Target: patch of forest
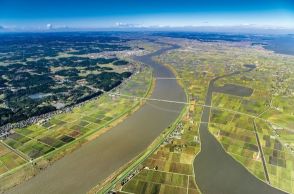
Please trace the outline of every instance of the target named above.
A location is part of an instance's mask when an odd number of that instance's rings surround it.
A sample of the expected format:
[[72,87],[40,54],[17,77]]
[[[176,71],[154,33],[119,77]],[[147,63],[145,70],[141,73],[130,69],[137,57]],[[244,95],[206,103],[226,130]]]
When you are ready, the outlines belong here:
[[[105,51],[120,51],[132,49],[126,43],[128,40],[96,33],[55,33],[45,34],[11,34],[1,35],[0,42],[0,126],[9,123],[16,122],[53,111],[64,107],[76,104],[100,95],[105,91],[108,91],[119,85],[125,79],[131,76],[132,72],[130,68],[126,70],[115,71],[116,68],[130,66],[129,62],[115,57],[103,57],[93,58],[85,57],[84,54],[99,53]],[[63,54],[67,54],[63,58]]]

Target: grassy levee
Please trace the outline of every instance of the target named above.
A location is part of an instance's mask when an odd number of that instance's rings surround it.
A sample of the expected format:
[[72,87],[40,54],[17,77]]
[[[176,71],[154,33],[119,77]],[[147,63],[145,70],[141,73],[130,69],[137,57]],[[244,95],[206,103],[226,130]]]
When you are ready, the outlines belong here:
[[[170,127],[166,128],[148,147],[145,151],[140,154],[135,158],[131,161],[125,165],[115,173],[103,183],[98,185],[88,192],[91,193],[103,194],[110,191],[120,182],[126,177],[135,169],[146,160],[149,156],[155,152],[169,135],[170,134],[175,130],[175,128],[185,114],[188,110],[188,105],[185,105],[176,120],[172,123]],[[186,96],[187,102],[190,102],[189,97],[185,87],[184,87],[183,83],[181,83],[180,79],[177,79],[178,84],[183,88]],[[169,65],[164,65],[168,68],[175,74],[176,78],[179,78],[177,73],[175,69],[171,66]]]
[[[51,165],[55,161],[63,157],[67,154],[75,150],[85,143],[98,136],[97,133],[101,133],[101,130],[103,130],[102,134],[124,120],[128,116],[137,110],[145,103],[142,101],[138,101],[132,106],[126,110],[116,117],[107,122],[99,128],[93,129],[87,132],[78,138],[66,144],[61,147],[57,148],[50,152],[37,158],[33,159],[26,163],[16,167],[0,175],[0,192],[19,184],[24,181],[29,179],[34,176],[40,171]],[[148,88],[143,97],[147,97],[151,94],[155,84],[154,81],[153,74],[151,74],[149,83]],[[108,95],[107,93],[103,95]]]

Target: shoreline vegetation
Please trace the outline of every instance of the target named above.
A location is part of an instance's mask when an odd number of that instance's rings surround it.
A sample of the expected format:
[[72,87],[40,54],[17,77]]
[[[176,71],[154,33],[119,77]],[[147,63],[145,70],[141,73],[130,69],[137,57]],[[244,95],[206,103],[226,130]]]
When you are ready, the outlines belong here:
[[[293,160],[292,136],[287,136],[291,131],[291,117],[285,115],[293,112],[287,102],[291,103],[291,80],[293,57],[274,53],[267,50],[236,43],[206,43],[188,40],[179,40],[182,44],[182,48],[178,50],[159,57],[163,60],[163,64],[170,64],[179,74],[185,84],[184,88],[188,90],[191,103],[198,102],[193,105],[189,106],[196,114],[190,124],[197,127],[197,131],[194,131],[194,141],[189,130],[183,127],[182,138],[174,138],[171,143],[161,147],[143,161],[141,166],[127,174],[128,182],[120,181],[113,190],[119,193],[140,193],[144,191],[154,191],[158,192],[179,193],[201,193],[197,184],[180,184],[195,178],[195,173],[193,168],[192,173],[187,171],[188,162],[180,157],[191,151],[185,147],[179,151],[171,149],[193,142],[196,148],[200,144],[200,137],[197,133],[200,118],[206,92],[206,87],[211,79],[218,76],[245,68],[257,67],[254,71],[248,72],[238,76],[229,77],[218,81],[216,85],[211,107],[211,116],[208,127],[208,131],[230,158],[243,167],[247,174],[251,174],[257,180],[268,184],[264,176],[264,169],[261,160],[262,155],[261,148],[265,158],[264,164],[268,170],[270,183],[267,187],[272,191],[293,193],[293,180],[291,176]],[[257,131],[253,131],[252,120],[256,120]],[[260,139],[260,146],[257,145],[256,134]],[[196,151],[195,158],[199,155],[201,148]],[[281,122],[289,127],[281,127]],[[253,190],[259,188],[252,185]],[[184,176],[177,178],[176,174]],[[233,54],[237,58],[231,58]]]
[[[132,176],[132,173],[139,173],[141,168],[142,171],[142,163],[150,156],[160,147],[173,131],[175,131],[177,126],[182,119],[188,111],[188,105],[185,105],[176,120],[172,123],[171,123],[169,127],[163,130],[159,137],[158,137],[147,147],[145,151],[142,152],[136,157],[123,166],[103,181],[99,183],[88,192],[88,194],[103,194],[112,191],[112,189],[117,190],[121,189],[120,188],[120,183],[129,176]],[[189,97],[185,87],[181,80],[177,72],[171,65],[163,64],[161,65],[163,65],[167,68],[174,74],[178,84],[184,89],[185,95],[186,95],[187,103],[189,103]]]
[[[7,136],[11,127],[23,127],[34,122],[40,115],[45,116],[53,112],[79,103],[100,95],[105,91],[109,91],[119,85],[132,74],[133,65],[128,62],[117,57],[124,55],[141,52],[140,48],[128,46],[128,40],[121,37],[106,37],[98,33],[90,33],[80,34],[68,33],[62,34],[58,33],[50,34],[39,34],[29,33],[16,36],[7,34],[1,36],[0,45],[0,70],[1,74],[0,79],[0,127],[0,136]],[[17,123],[12,126],[8,123]]]
[[[50,166],[56,161],[60,159],[81,147],[86,143],[98,137],[123,121],[130,115],[137,111],[145,102],[140,100],[136,102],[133,106],[129,106],[129,108],[120,114],[120,115],[106,123],[102,126],[89,133],[87,133],[71,142],[40,157],[32,160],[5,173],[0,176],[0,191],[2,192],[11,188],[23,182],[28,180],[36,175]],[[147,97],[152,94],[153,88],[154,90],[155,81],[151,72],[149,79],[148,87],[143,97]],[[99,101],[99,98],[110,95],[105,93],[99,97],[82,103],[74,107],[80,107],[87,104],[92,102]],[[126,84],[136,75],[132,75],[130,79],[122,83]],[[150,71],[149,67],[144,67],[144,71]]]
[[[263,193],[262,187],[293,193],[293,161],[294,145],[292,140],[293,112],[290,105],[293,100],[293,87],[291,87],[293,70],[294,58],[289,56],[278,54],[248,43],[230,42],[207,42],[185,39],[174,40],[174,45],[179,45],[178,49],[171,50],[163,54],[151,55],[153,60],[170,73],[165,76],[155,76],[158,72],[138,61],[140,67],[146,67],[141,77],[146,87],[139,87],[131,81],[137,77],[135,73],[121,85],[130,84],[123,92],[117,87],[118,91],[101,95],[101,106],[95,105],[91,100],[79,107],[79,111],[72,115],[73,110],[40,126],[46,129],[48,133],[43,136],[33,136],[35,142],[44,146],[53,145],[53,151],[43,152],[34,159],[34,154],[29,150],[34,150],[36,145],[29,142],[28,146],[19,146],[12,141],[0,141],[0,151],[6,148],[27,162],[1,175],[1,157],[0,161],[0,194],[5,186],[9,186],[10,181],[27,180],[53,164],[58,160],[97,138],[103,134],[110,135],[111,129],[116,126],[138,110],[145,104],[149,104],[148,98],[157,92],[157,86],[161,79],[174,79],[173,83],[183,89],[182,94],[186,96],[187,104],[183,99],[179,102],[184,104],[164,127],[160,127],[156,136],[151,139],[140,151],[125,160],[118,157],[114,161],[125,161],[111,171],[111,175],[105,178],[109,173],[98,180],[92,177],[88,193],[105,193],[114,191],[119,194],[126,193],[150,193],[154,192],[171,193],[187,193],[196,194],[208,192],[209,184],[214,182],[214,193],[221,191],[228,193],[234,193],[236,188],[230,186],[244,183],[239,187],[240,193],[246,193],[249,184],[251,192],[259,190]],[[209,145],[215,144],[221,152],[206,151],[208,159],[203,160],[202,164],[210,164],[205,167],[193,162],[206,152],[200,148]],[[27,136],[25,127],[23,132],[16,130],[16,136],[8,138],[25,144]],[[56,142],[42,141],[44,136],[53,137],[57,140],[70,140],[60,147],[56,146]],[[206,103],[207,94],[210,83],[216,81],[211,90],[210,103]],[[201,140],[204,136],[200,134],[202,125],[206,125],[205,132],[211,140]],[[140,125],[133,129],[150,130],[140,126],[150,126],[148,122],[144,125],[145,116]],[[209,109],[208,120],[200,119],[204,113],[205,108]],[[68,136],[68,129],[81,132],[76,136]],[[222,164],[228,164],[229,168],[234,168],[230,176],[225,174],[228,170]],[[104,157],[99,157],[108,163],[114,157],[113,152],[108,152],[112,154],[106,161]],[[242,72],[241,70],[254,68],[254,70]],[[200,176],[205,177],[207,181],[200,180]],[[62,128],[62,136],[57,133]],[[100,173],[103,169],[99,169],[95,176]],[[161,112],[160,114],[169,114],[169,112]],[[171,41],[171,37],[163,41]],[[226,181],[232,184],[226,186]],[[221,76],[229,74],[235,76]],[[97,154],[97,145],[94,149]],[[226,180],[221,180],[226,175]],[[165,91],[163,87],[159,91]],[[222,78],[215,80],[218,76]],[[109,146],[98,146],[102,148]],[[71,123],[76,123],[77,127]],[[103,109],[98,111],[99,107]]]

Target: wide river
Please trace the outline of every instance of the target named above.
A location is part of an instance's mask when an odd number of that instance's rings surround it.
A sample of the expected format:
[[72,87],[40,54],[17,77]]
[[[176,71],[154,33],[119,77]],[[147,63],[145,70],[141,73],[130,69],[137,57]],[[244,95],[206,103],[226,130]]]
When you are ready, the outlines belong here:
[[[91,142],[87,143],[77,150],[59,160],[33,178],[26,182],[12,189],[7,193],[30,194],[78,194],[85,193],[98,183],[135,157],[147,148],[154,139],[178,117],[184,105],[172,103],[155,101],[147,101],[140,109],[126,119],[126,120]],[[194,162],[197,183],[203,194],[279,194],[283,192],[273,188],[250,174],[247,170],[224,151],[219,143],[208,130],[208,124],[209,118],[213,84],[215,80],[212,80],[209,86],[206,101],[207,107],[204,107],[200,128],[201,144],[201,152],[196,158]],[[184,91],[174,79],[158,79],[156,83],[154,90],[151,97],[153,98],[177,101],[186,101],[186,97]],[[179,48],[176,46],[172,46],[141,57],[134,58],[150,66],[154,69],[154,77],[174,77],[173,73],[166,67],[152,60],[152,57],[159,55],[169,50]]]
[[[178,116],[184,105],[165,102],[153,101],[147,101],[140,109],[130,116],[124,121],[118,125],[91,142],[87,143],[77,150],[67,155],[28,181],[23,183],[8,191],[8,193],[29,194],[80,194],[85,193],[98,183],[109,176],[115,171],[145,150],[160,133],[172,123]],[[184,91],[178,84],[176,80],[170,79],[166,80],[162,79],[157,81],[153,92],[151,98],[163,99],[177,101],[185,101],[186,97]],[[140,61],[150,66],[154,69],[154,77],[174,77],[174,74],[166,67],[152,60],[152,57],[159,55],[171,49],[179,48],[176,46],[172,46],[141,57],[136,57],[136,60]]]

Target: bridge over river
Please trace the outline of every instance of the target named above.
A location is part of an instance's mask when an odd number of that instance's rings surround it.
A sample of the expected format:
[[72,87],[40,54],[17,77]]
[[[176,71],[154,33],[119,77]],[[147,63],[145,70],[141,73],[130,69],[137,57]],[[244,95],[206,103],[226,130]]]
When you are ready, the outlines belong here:
[[[158,79],[152,94],[150,98],[167,100],[165,101],[151,101],[145,104],[137,111],[121,123],[107,132],[92,141],[87,143],[77,150],[67,155],[28,181],[21,184],[12,189],[7,193],[30,194],[63,194],[67,193],[74,194],[80,194],[85,193],[101,181],[145,150],[160,133],[172,123],[176,119],[183,108],[184,104],[171,103],[168,101],[179,101],[186,102],[186,97],[184,91],[178,84],[176,79]],[[150,66],[154,69],[154,77],[175,78],[174,74],[166,67],[152,60],[152,57],[159,55],[169,50],[177,48],[179,46],[172,46],[170,47],[161,49],[153,53],[143,56],[134,58],[137,60]]]
[[[85,193],[98,183],[104,179],[145,150],[156,137],[176,119],[184,106],[186,101],[186,97],[184,91],[178,84],[173,73],[169,69],[153,60],[152,57],[159,55],[169,50],[178,48],[178,46],[169,46],[171,47],[161,49],[155,52],[135,59],[148,65],[154,69],[154,76],[162,79],[157,79],[154,90],[150,98],[152,99],[124,121],[118,125],[94,140],[84,145],[79,149],[69,154],[62,158],[30,180],[19,185],[7,192],[13,194],[79,194]],[[209,87],[207,97],[202,116],[202,123],[200,127],[201,143],[201,151],[194,162],[197,182],[199,187],[203,194],[243,194],[254,193],[259,194],[284,193],[273,188],[269,185],[259,180],[248,172],[244,167],[234,160],[221,148],[221,146],[207,129],[211,104],[211,97],[213,84],[213,80]]]

